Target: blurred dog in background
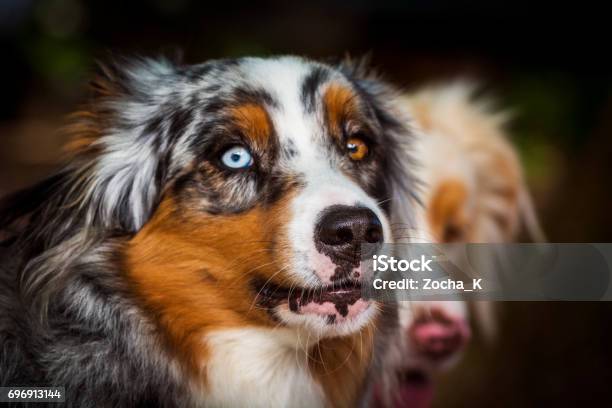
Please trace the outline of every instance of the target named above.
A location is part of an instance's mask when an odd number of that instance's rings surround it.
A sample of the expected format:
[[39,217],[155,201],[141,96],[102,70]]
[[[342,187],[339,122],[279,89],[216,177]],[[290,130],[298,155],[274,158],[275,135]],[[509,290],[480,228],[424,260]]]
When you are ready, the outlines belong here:
[[[417,159],[416,176],[422,184],[420,195],[422,206],[417,214],[416,229],[404,233],[409,242],[462,243],[501,243],[516,241],[522,226],[533,241],[543,241],[544,237],[535,214],[518,158],[505,129],[509,115],[504,112],[496,112],[491,102],[483,98],[476,98],[477,86],[465,80],[430,87],[402,97],[399,102],[412,119],[416,137],[411,154]],[[387,352],[382,378],[376,391],[377,405],[389,407],[421,407],[430,405],[433,398],[431,374],[446,369],[458,361],[471,336],[468,309],[473,311],[473,320],[485,340],[491,341],[495,338],[496,326],[494,304],[486,301],[474,301],[469,309],[467,303],[458,298],[454,301],[421,301],[399,302],[399,330]]]

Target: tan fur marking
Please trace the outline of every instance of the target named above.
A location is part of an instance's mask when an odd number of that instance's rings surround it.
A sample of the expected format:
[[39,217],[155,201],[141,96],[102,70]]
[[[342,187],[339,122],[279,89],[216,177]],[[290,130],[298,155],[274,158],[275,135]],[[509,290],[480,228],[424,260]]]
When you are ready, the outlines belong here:
[[448,242],[460,240],[465,232],[466,220],[465,208],[467,197],[467,190],[465,185],[459,180],[447,180],[440,184],[433,194],[428,207],[428,220],[434,237],[441,242]]
[[262,106],[251,103],[246,104],[231,108],[231,114],[237,124],[243,131],[246,137],[250,138],[255,144],[262,148],[266,146],[271,135],[272,129],[271,122],[268,113]]
[[324,94],[323,99],[326,112],[326,119],[330,134],[340,140],[343,136],[343,127],[349,119],[356,119],[358,115],[357,99],[355,93],[350,89],[344,86],[336,84],[329,85]]
[[213,216],[194,210],[179,209],[173,197],[164,200],[152,219],[131,241],[126,254],[127,275],[133,285],[134,293],[144,306],[155,318],[167,341],[170,351],[177,356],[201,383],[205,383],[203,363],[208,353],[203,340],[206,333],[217,329],[256,326],[272,327],[274,323],[265,312],[253,305],[254,297],[249,280],[256,276],[269,279],[287,263],[281,256],[273,256],[270,243],[274,241],[278,252],[282,253],[287,244],[283,228],[288,216],[289,194],[274,205],[266,208],[258,207],[239,215]]
[[332,407],[336,408],[351,407],[355,406],[356,400],[361,394],[364,379],[372,357],[373,338],[375,330],[374,325],[368,325],[360,333],[347,337],[324,339],[311,349],[310,354],[309,364],[314,376],[324,389]]

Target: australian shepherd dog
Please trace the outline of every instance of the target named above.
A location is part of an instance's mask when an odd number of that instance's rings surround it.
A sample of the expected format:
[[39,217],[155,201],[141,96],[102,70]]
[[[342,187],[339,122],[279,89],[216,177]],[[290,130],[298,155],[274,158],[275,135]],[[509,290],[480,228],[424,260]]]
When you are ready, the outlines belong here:
[[0,215],[3,236],[0,281],[0,384],[64,386],[70,406],[130,406],[151,403],[164,406],[352,406],[360,399],[371,362],[374,330],[384,307],[361,297],[360,246],[364,243],[393,242],[393,223],[408,223],[413,189],[409,165],[410,132],[407,120],[391,104],[394,91],[353,64],[332,66],[292,57],[219,60],[191,66],[178,66],[163,60],[136,59],[105,67],[93,83],[95,97],[72,120],[68,163],[52,177],[2,200]]
[[[0,386],[64,386],[68,406],[100,406],[347,407],[372,403],[393,404],[374,395],[387,366],[400,367],[404,335],[392,340],[400,325],[404,333],[423,320],[362,297],[361,245],[400,241],[425,218],[433,235],[456,234],[457,226],[448,227],[451,213],[432,204],[433,218],[425,216],[414,175],[414,138],[431,123],[418,104],[408,109],[399,94],[357,63],[329,65],[295,57],[221,59],[188,67],[163,60],[135,59],[103,66],[93,83],[92,100],[71,118],[67,164],[41,183],[4,198],[0,203]],[[441,321],[452,321],[452,348],[441,350],[445,357],[459,349],[467,337],[465,314],[442,313]],[[440,199],[444,208],[464,195],[451,192]],[[419,350],[419,334],[405,347]],[[389,346],[400,354],[389,364]],[[433,162],[443,157],[430,150]],[[432,351],[437,362],[440,349]]]

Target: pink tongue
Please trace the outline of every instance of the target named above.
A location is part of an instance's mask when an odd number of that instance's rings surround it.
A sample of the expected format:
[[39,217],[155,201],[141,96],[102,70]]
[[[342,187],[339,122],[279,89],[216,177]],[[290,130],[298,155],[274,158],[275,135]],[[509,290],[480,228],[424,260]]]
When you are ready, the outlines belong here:
[[427,408],[432,405],[433,395],[433,388],[430,381],[422,382],[405,381],[399,385],[393,403],[394,401],[395,408]]
[[431,322],[427,323],[421,324],[415,329],[415,336],[417,340],[433,338],[438,337],[448,337],[453,334],[457,330],[453,327],[449,327],[441,324],[437,322]]

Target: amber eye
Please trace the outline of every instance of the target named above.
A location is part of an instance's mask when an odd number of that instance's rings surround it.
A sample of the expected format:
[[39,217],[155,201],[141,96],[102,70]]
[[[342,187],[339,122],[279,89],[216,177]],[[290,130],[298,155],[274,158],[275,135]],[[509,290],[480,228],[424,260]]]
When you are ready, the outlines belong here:
[[346,146],[351,159],[356,161],[361,160],[367,156],[369,150],[368,145],[361,139],[356,137],[352,137],[348,139]]

